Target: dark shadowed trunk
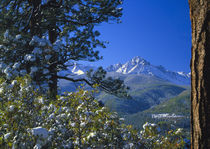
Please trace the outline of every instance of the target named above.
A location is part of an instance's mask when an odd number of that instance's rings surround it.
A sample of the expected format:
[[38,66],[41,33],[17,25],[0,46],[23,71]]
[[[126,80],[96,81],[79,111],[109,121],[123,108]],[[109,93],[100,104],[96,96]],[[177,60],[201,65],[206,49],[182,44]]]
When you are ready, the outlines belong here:
[[[49,85],[50,91],[50,96],[52,99],[56,99],[56,98],[58,91],[57,82],[58,84],[57,72],[58,56],[57,54],[53,54],[53,56],[51,60],[51,64],[52,63],[49,68],[50,74],[52,75],[50,79]],[[58,34],[57,31],[56,20],[52,19],[52,20],[49,25],[48,33],[49,39],[52,44],[55,42],[56,42]],[[50,2],[55,5],[57,4],[56,0],[51,0]],[[56,17],[56,13],[52,10],[52,15],[53,13]]]
[[192,102],[191,109],[191,149],[210,149],[210,48],[209,50],[210,44],[209,34],[210,32],[210,0],[189,0],[190,9],[190,13],[192,28],[192,48],[191,71],[191,85],[192,89],[191,94],[191,104]]
[[[50,91],[50,96],[52,99],[56,99],[57,91],[57,81],[58,83],[57,74],[57,67],[58,55],[53,55],[52,62],[52,63],[49,68],[50,74],[53,76],[50,79],[49,85]],[[52,44],[57,40],[56,24],[57,23],[52,23],[50,27],[49,28],[49,39]]]
[[33,7],[32,11],[32,15],[30,21],[30,25],[29,25],[31,36],[37,35],[40,36],[42,35],[38,33],[41,33],[40,29],[39,24],[41,20],[40,14],[40,10],[41,0],[38,0],[34,1],[36,0],[30,2],[30,3]]

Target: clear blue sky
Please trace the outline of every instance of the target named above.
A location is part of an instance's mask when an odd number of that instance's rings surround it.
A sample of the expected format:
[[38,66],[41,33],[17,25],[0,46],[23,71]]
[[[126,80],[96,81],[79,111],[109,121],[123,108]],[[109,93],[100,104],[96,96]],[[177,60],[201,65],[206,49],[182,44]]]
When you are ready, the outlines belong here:
[[140,56],[147,60],[154,65],[163,65],[167,69],[175,71],[183,71],[188,72],[190,71],[191,43],[191,30],[189,14],[188,1],[186,0],[124,0],[123,9],[123,15],[121,24],[103,24],[97,27],[101,33],[101,39],[106,40],[110,42],[105,49],[100,50],[100,55],[104,57],[104,59],[95,63],[98,65],[106,66],[120,62],[125,62],[135,56]]

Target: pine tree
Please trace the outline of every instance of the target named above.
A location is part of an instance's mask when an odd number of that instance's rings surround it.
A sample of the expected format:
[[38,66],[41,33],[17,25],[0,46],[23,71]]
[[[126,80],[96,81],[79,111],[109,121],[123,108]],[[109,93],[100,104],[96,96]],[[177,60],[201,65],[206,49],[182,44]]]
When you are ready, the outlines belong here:
[[109,78],[108,80],[105,76],[106,72],[101,68],[94,72],[89,72],[89,78],[76,79],[58,75],[59,71],[67,69],[69,62],[82,60],[89,61],[95,61],[101,59],[99,55],[99,51],[96,50],[97,47],[101,47],[105,48],[105,42],[99,40],[100,32],[95,29],[95,26],[104,22],[116,21],[119,22],[119,18],[122,16],[121,0],[11,0],[7,1],[3,0],[0,3],[0,40],[0,53],[1,69],[6,78],[9,80],[19,75],[30,74],[36,84],[43,88],[49,87],[50,94],[54,98],[57,94],[57,85],[58,79],[64,79],[75,82],[80,81],[86,82],[88,85],[93,86],[96,82],[102,90],[120,95],[125,94],[126,88],[122,81],[118,79],[116,80]]

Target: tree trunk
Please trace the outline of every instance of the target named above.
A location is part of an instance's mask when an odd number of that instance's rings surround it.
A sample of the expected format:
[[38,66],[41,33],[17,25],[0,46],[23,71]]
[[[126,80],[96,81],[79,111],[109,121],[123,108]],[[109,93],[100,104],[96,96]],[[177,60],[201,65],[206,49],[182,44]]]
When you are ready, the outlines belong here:
[[[42,37],[42,34],[41,29],[39,25],[41,21],[41,7],[42,1],[40,0],[33,0],[28,2],[33,6],[32,14],[30,22],[30,30],[31,36],[37,35],[41,37]],[[50,65],[48,69],[51,75],[51,77],[48,83],[49,87],[49,97],[51,97],[51,99],[56,99],[57,93],[57,81],[58,83],[57,74],[57,67],[58,55],[57,55],[52,52],[53,55],[51,61],[52,64]],[[56,21],[54,20],[52,20],[49,25],[48,28],[48,35],[49,39],[52,44],[57,40]],[[56,0],[51,0],[47,2],[55,5],[57,4]],[[33,78],[36,82],[40,83],[39,78],[41,77],[37,76],[34,78]],[[53,10],[52,6],[50,4],[44,9],[49,9],[51,8]],[[30,70],[30,66],[28,69]],[[56,14],[53,15],[56,16]]]
[[190,14],[192,29],[192,48],[191,71],[191,149],[210,149],[210,48],[209,50],[210,44],[209,34],[210,30],[210,0],[189,0],[190,10]]
[[[56,99],[56,98],[58,91],[57,82],[58,84],[57,71],[58,55],[54,54],[52,59],[52,63],[49,68],[50,74],[53,76],[50,79],[49,85],[50,91],[50,96],[52,99]],[[52,20],[50,23],[49,27],[48,32],[49,39],[52,44],[55,42],[56,42],[58,34],[56,30],[57,30],[56,27],[56,20]],[[56,0],[51,0],[50,2],[56,5],[57,4]],[[52,10],[52,15],[53,13],[56,17],[56,15]]]
[[[54,99],[56,99],[57,93],[57,88],[58,90],[57,83],[58,82],[57,75],[57,67],[58,55],[53,55],[52,62],[54,64],[50,65],[49,69],[50,73],[53,76],[50,79],[49,85],[50,91],[49,93],[51,98]],[[57,23],[51,23],[51,26],[49,30],[49,39],[52,44],[57,40],[56,24]]]

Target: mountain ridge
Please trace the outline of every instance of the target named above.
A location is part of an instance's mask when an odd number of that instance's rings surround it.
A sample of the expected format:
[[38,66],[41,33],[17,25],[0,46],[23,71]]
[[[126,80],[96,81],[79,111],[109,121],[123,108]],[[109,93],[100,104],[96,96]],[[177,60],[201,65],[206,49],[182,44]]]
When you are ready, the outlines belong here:
[[[105,70],[109,73],[117,73],[125,75],[136,74],[136,75],[141,74],[149,75],[150,76],[154,76],[166,81],[179,85],[190,85],[190,73],[178,72],[168,70],[164,67],[160,65],[161,66],[156,66],[151,64],[146,60],[139,56],[137,56],[135,57],[123,64],[119,63],[108,66]],[[73,63],[71,67],[68,68],[71,73],[77,75],[83,75],[90,69],[96,70],[95,69],[97,68],[92,66],[87,66],[76,63]]]

